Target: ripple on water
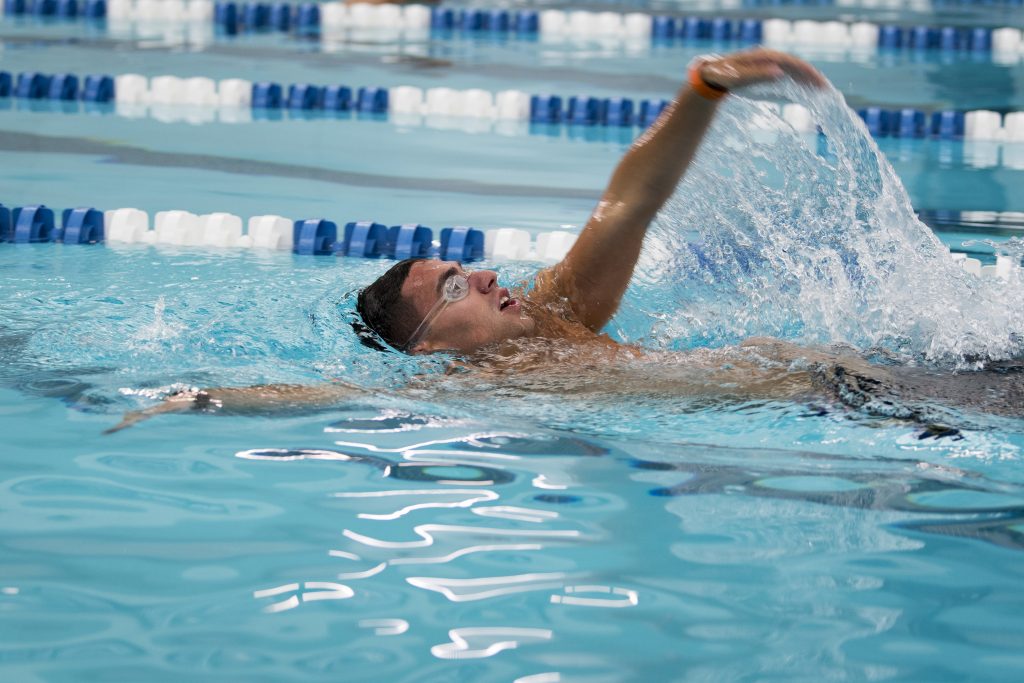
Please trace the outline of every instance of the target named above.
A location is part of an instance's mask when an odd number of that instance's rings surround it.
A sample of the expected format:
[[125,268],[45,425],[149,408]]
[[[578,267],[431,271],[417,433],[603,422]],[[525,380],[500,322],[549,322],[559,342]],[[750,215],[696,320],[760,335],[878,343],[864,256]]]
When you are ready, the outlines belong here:
[[[128,526],[153,526],[156,519],[165,526],[186,520],[224,519],[234,522],[272,517],[280,512],[280,507],[263,502],[179,494],[118,484],[111,480],[88,477],[39,476],[11,480],[5,484],[7,509],[0,512],[0,519],[16,513],[19,521],[11,527],[25,531],[49,528],[65,529],[70,520],[79,528],[97,526],[114,528]],[[52,520],[46,516],[47,511],[63,511]]]
[[199,648],[194,650],[181,650],[168,653],[164,659],[169,663],[180,668],[196,669],[220,671],[240,671],[266,668],[276,663],[277,658],[266,653],[266,651],[249,648]]
[[379,644],[370,637],[361,637],[348,634],[345,639],[348,645],[345,652],[339,652],[337,648],[324,648],[323,653],[299,658],[294,661],[294,668],[313,674],[330,674],[344,678],[351,676],[353,671],[372,671],[374,680],[399,681],[416,667],[416,658],[407,639],[399,639],[405,641],[389,647]]
[[223,468],[207,461],[190,458],[185,455],[166,457],[149,454],[145,455],[110,455],[95,457],[95,463],[104,468],[113,471],[163,479],[174,476],[184,478],[208,477],[227,474]]

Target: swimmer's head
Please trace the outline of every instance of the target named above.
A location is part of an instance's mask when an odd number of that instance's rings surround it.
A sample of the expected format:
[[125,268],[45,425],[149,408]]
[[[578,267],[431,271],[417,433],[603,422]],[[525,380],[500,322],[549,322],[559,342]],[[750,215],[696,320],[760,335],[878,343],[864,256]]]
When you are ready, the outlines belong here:
[[448,350],[469,353],[495,342],[530,334],[534,328],[534,322],[523,315],[520,302],[510,296],[508,290],[498,286],[496,272],[483,270],[466,271],[456,262],[419,259],[410,259],[397,264],[359,294],[357,308],[365,324],[391,346],[411,354]]

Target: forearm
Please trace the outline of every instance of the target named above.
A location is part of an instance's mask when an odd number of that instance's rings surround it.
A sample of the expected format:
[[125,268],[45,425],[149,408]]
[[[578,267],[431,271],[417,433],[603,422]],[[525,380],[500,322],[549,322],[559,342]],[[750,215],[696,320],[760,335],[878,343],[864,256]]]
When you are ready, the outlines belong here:
[[718,107],[718,102],[700,96],[686,83],[655,123],[638,138],[617,166],[595,212],[595,216],[612,212],[627,211],[637,222],[622,226],[622,231],[641,233],[671,195],[692,161]]
[[329,383],[317,385],[296,385],[280,384],[225,388],[213,388],[197,393],[195,408],[212,409],[235,413],[279,412],[290,409],[325,407],[334,405],[360,392],[356,387],[339,383]]
[[575,315],[586,325],[596,330],[603,326],[614,313],[633,272],[649,224],[673,192],[692,161],[717,109],[717,102],[698,95],[687,85],[683,85],[678,95],[657,120],[634,144],[618,165],[605,192],[569,254],[547,275],[560,295],[573,303]]
[[331,407],[363,391],[356,387],[340,383],[331,383],[312,386],[283,384],[228,388],[215,388],[180,392],[170,396],[161,403],[146,409],[128,412],[120,423],[104,432],[108,434],[119,431],[149,418],[162,414],[198,411],[240,414],[254,414],[302,409]]

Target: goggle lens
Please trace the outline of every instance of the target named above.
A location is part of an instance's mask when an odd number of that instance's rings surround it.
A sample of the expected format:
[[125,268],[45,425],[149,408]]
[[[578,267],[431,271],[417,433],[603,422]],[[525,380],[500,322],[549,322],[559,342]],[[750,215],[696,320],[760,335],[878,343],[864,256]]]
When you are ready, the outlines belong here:
[[413,346],[426,335],[435,319],[444,311],[449,304],[458,302],[467,297],[470,290],[470,286],[467,274],[452,274],[445,282],[442,288],[442,295],[426,315],[422,321],[412,334],[409,339],[402,348],[406,350]]

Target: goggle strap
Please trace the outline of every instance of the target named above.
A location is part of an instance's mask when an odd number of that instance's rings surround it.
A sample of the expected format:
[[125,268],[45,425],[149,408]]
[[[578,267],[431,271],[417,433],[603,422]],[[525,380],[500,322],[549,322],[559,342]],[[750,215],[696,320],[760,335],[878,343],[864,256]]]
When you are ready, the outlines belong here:
[[428,312],[424,318],[409,338],[403,347],[403,350],[407,350],[418,342],[434,320],[442,313],[449,303],[448,299],[442,296]]

